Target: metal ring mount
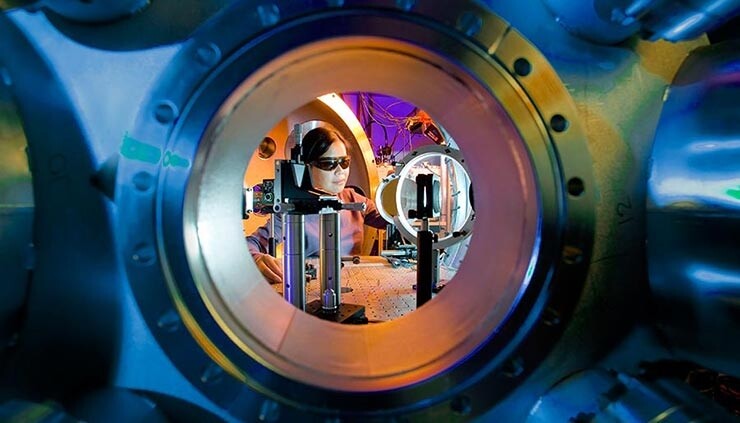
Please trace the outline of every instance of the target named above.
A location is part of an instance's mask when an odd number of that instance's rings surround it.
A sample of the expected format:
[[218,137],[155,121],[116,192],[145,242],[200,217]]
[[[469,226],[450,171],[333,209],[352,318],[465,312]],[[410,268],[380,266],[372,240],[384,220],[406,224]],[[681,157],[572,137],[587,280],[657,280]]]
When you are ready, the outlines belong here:
[[[436,145],[429,145],[417,149],[402,158],[397,164],[399,181],[403,181],[411,165],[425,157],[433,155],[439,155],[443,157],[449,157],[469,175],[467,167],[460,151],[448,147]],[[432,247],[436,249],[447,248],[463,240],[472,234],[473,222],[475,218],[475,212],[471,211],[467,216],[464,223],[454,231],[460,235],[451,234],[441,238],[432,244]],[[407,239],[412,240],[416,238],[415,232],[409,223],[407,218],[400,212],[392,219],[403,236]],[[400,182],[398,182],[395,189],[396,195],[395,194],[396,209],[401,210],[401,192]]]

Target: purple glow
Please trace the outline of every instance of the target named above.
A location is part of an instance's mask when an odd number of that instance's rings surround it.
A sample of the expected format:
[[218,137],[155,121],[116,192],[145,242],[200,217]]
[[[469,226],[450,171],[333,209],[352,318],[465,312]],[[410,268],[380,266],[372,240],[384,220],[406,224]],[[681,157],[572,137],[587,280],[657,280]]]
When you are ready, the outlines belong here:
[[370,141],[376,158],[376,163],[391,163],[412,150],[421,146],[435,144],[430,138],[424,134],[421,128],[415,128],[414,123],[419,121],[419,108],[412,104],[394,97],[381,94],[352,92],[353,93],[343,93],[342,97],[357,117]]

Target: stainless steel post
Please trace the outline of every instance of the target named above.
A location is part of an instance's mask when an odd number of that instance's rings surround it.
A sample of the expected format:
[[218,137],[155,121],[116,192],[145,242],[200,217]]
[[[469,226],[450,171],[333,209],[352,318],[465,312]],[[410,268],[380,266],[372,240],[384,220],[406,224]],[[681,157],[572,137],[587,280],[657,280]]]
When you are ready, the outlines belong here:
[[319,253],[320,261],[320,266],[319,270],[322,307],[324,311],[336,311],[340,304],[340,279],[341,263],[340,240],[340,221],[338,212],[330,208],[325,208],[319,212],[320,220],[320,249]]
[[287,213],[283,219],[284,249],[283,265],[284,269],[283,288],[284,298],[293,305],[298,308],[305,311],[306,298],[305,289],[305,222],[304,215]]
[[431,272],[432,280],[432,286],[434,290],[437,286],[440,280],[440,258],[441,254],[439,249],[433,249],[431,259],[432,257],[432,274]]
[[274,257],[277,257],[276,253],[277,241],[275,238],[275,221],[274,216],[269,219],[269,227],[268,250],[268,254]]

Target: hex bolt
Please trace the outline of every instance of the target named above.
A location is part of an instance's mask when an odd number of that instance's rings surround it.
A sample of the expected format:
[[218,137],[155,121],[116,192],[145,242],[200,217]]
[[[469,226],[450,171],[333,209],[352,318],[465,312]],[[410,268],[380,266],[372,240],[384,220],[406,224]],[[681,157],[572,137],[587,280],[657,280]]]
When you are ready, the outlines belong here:
[[456,25],[457,29],[464,33],[466,35],[471,37],[477,35],[481,30],[483,25],[483,21],[481,17],[476,13],[471,11],[465,11],[458,17]]
[[450,404],[451,409],[453,412],[462,416],[466,416],[471,413],[472,409],[471,399],[468,396],[463,395],[455,397]]
[[220,60],[221,56],[221,52],[217,45],[209,43],[196,49],[196,60],[201,64],[207,67],[213,66]]
[[280,407],[278,403],[272,400],[267,399],[263,402],[260,408],[258,419],[261,422],[266,422],[270,423],[275,422],[279,419],[280,413]]
[[140,265],[147,265],[151,264],[155,261],[156,255],[154,248],[150,245],[145,243],[141,243],[134,247],[134,250],[131,256],[132,261]]
[[158,327],[166,332],[172,333],[179,329],[181,324],[181,320],[179,314],[175,310],[171,309],[166,312],[158,319],[157,324]]
[[217,363],[210,362],[205,368],[200,378],[201,382],[211,385],[219,382],[223,379],[224,371],[221,367],[216,364]]
[[277,5],[273,3],[265,4],[257,6],[257,14],[260,21],[263,27],[272,26],[278,23],[280,19],[280,11]]
[[405,11],[409,11],[414,8],[416,4],[416,0],[396,0],[396,6],[401,9]]

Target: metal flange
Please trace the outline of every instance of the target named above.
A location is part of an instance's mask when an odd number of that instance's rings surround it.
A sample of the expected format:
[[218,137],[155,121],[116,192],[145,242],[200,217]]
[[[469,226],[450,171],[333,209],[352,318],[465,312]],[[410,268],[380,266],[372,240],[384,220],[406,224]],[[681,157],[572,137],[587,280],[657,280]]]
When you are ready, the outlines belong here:
[[[592,242],[594,199],[593,178],[585,137],[569,94],[543,56],[510,26],[474,0],[447,5],[440,2],[356,1],[296,5],[292,2],[236,3],[199,30],[172,61],[123,144],[117,190],[127,274],[146,321],[171,361],[201,392],[239,418],[253,420],[266,410],[277,420],[313,414],[368,419],[386,416],[469,418],[488,409],[518,385],[545,356],[561,332],[585,280]],[[373,91],[400,97],[424,108],[454,136],[467,159],[472,181],[485,180],[487,187],[476,191],[476,236],[453,284],[422,309],[389,323],[352,328],[319,321],[282,302],[266,284],[248,255],[240,229],[242,177],[250,155],[273,124],[290,111],[319,95],[337,91]]]

